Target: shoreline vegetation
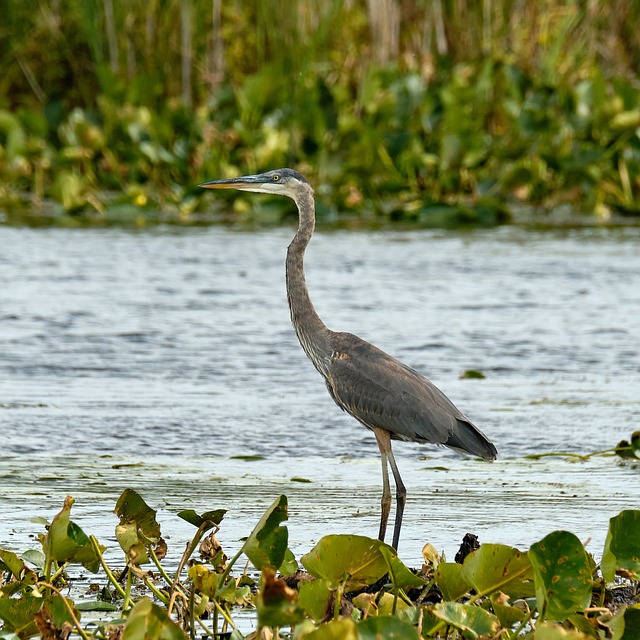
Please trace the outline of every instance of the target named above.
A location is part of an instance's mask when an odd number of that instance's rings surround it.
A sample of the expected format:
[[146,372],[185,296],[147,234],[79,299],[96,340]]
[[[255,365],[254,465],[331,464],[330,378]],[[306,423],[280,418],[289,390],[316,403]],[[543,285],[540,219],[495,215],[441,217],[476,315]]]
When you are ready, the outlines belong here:
[[[231,540],[223,521],[235,517],[223,508],[204,512],[184,509],[174,514],[195,528],[182,553],[171,538],[164,539],[156,510],[133,488],[124,489],[114,508],[115,536],[107,547],[72,519],[73,497],[67,496],[59,512],[50,520],[40,517],[30,520],[35,526],[29,550],[0,547],[0,639],[21,640],[37,636],[49,640],[65,640],[72,635],[86,640],[227,639],[287,638],[316,640],[390,638],[577,640],[633,640],[640,634],[640,510],[626,509],[611,518],[599,559],[573,533],[563,530],[551,531],[527,550],[479,540],[468,532],[454,558],[447,558],[430,543],[422,548],[422,567],[409,568],[392,547],[369,537],[350,534],[325,534],[308,553],[296,558],[289,545],[287,496],[276,497],[247,537]],[[614,447],[589,453],[547,452],[527,457],[562,456],[584,464],[594,457],[606,457],[613,464],[637,471],[640,457],[640,430]],[[233,557],[226,555],[222,543],[236,546]],[[254,630],[245,636],[250,623]]]
[[[479,543],[475,535],[467,534],[454,561],[448,560],[429,544],[424,545],[422,568],[409,569],[391,546],[367,537],[342,534],[327,535],[297,561],[288,546],[288,501],[284,494],[275,500],[231,560],[216,537],[227,510],[221,509],[200,514],[186,509],[176,515],[197,529],[175,569],[168,567],[168,548],[154,511],[135,490],[125,488],[114,509],[120,520],[114,531],[125,558],[126,566],[113,567],[105,561],[106,547],[71,519],[72,496],[50,522],[40,521],[47,532],[36,535],[43,550],[29,549],[20,555],[0,547],[0,617],[3,639],[68,638],[71,633],[85,640],[220,638],[307,638],[317,640],[387,638],[521,638],[545,640],[606,638],[632,640],[640,631],[638,540],[639,510],[626,510],[611,518],[601,562],[597,562],[571,531],[553,531],[524,551],[504,544]],[[238,628],[239,614],[249,612],[256,629],[247,637]],[[88,578],[80,567],[93,575],[87,595],[80,594]],[[75,570],[79,581],[68,575]]]
[[476,3],[442,0],[415,3],[386,0],[326,0],[252,3],[191,0],[121,3],[110,0],[29,0],[0,4],[0,223],[87,225],[205,224],[235,220],[276,225],[295,215],[290,203],[268,198],[255,203],[238,196],[213,198],[196,187],[205,180],[292,165],[317,187],[319,225],[452,227],[487,226],[520,221],[540,225],[640,224],[640,84],[638,74],[640,5],[627,1],[484,0]]

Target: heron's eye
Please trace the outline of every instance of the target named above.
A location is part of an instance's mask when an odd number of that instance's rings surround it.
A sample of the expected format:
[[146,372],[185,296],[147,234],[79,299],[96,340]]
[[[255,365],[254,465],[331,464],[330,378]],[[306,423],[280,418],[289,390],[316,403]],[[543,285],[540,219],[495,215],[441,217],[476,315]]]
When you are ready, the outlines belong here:
[[280,175],[276,174],[277,175],[274,175],[272,179],[274,180],[272,181],[279,181],[280,179]]

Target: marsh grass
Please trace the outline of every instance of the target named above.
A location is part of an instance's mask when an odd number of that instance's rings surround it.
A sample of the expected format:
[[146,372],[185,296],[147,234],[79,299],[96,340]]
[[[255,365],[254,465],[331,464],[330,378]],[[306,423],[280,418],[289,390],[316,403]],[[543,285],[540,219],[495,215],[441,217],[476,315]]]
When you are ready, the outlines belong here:
[[[205,179],[290,165],[302,170],[318,188],[324,216],[357,216],[366,223],[401,222],[422,226],[489,226],[509,221],[514,207],[522,202],[540,214],[565,205],[605,223],[614,215],[635,216],[640,210],[640,93],[637,72],[640,38],[633,26],[640,18],[640,10],[633,2],[508,0],[407,2],[328,0],[258,3],[182,0],[121,3],[108,0],[61,2],[30,0],[0,5],[0,200],[9,222],[29,223],[23,209],[30,207],[39,223],[119,224],[107,210],[121,208],[123,223],[143,224],[166,220],[179,224],[207,222],[211,202],[194,186]],[[285,204],[269,205],[270,220],[280,221],[289,215]]]

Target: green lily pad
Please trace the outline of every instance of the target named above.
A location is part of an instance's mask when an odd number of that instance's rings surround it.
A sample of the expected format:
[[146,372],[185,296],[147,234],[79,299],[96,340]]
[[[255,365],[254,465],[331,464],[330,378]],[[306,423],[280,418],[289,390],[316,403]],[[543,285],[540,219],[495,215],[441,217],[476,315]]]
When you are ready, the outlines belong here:
[[499,590],[509,595],[512,599],[530,596],[534,595],[533,573],[530,560],[526,554],[513,547],[500,544],[483,544],[480,548],[468,555],[464,560],[462,574],[463,578],[470,583],[477,592],[486,594]]
[[472,589],[472,585],[466,578],[463,573],[463,567],[461,564],[445,562],[441,562],[436,571],[436,583],[442,593],[444,600],[449,601],[455,601],[467,593]]
[[305,640],[360,640],[357,627],[354,621],[350,619],[345,619],[341,620],[334,620],[321,626],[314,631],[304,636]]
[[528,554],[533,566],[538,611],[544,612],[546,618],[553,621],[562,621],[568,616],[589,606],[592,594],[592,578],[589,560],[586,552],[580,541],[574,534],[564,531],[555,531],[531,547]]
[[92,601],[82,601],[75,603],[75,607],[76,607],[78,611],[105,611],[110,612],[115,611],[119,611],[121,607],[113,603],[102,600],[94,600]]
[[383,638],[386,640],[419,640],[419,635],[417,629],[411,625],[394,617],[388,616],[373,616],[361,622],[357,625],[360,640],[376,640]]
[[148,562],[147,545],[158,544],[162,542],[160,527],[156,519],[156,511],[149,507],[140,495],[132,489],[125,489],[116,503],[115,512],[120,517],[120,521],[115,530],[116,536],[121,547],[131,563],[138,565]]
[[284,560],[288,541],[288,529],[279,525],[288,518],[288,506],[286,496],[282,495],[274,501],[274,502],[265,513],[243,545],[242,550],[256,568],[261,571],[266,567],[277,569],[281,566]]
[[542,623],[544,624],[537,625],[535,633],[535,640],[591,640],[593,636],[588,636],[576,630],[569,630],[558,624]]
[[280,573],[285,576],[289,576],[294,574],[299,568],[298,564],[292,551],[287,547],[284,557],[283,561],[278,569]]
[[195,564],[189,568],[188,573],[194,587],[197,591],[211,599],[215,599],[219,583],[219,577],[216,572],[201,564]]
[[379,548],[386,562],[390,578],[392,582],[394,590],[417,588],[423,587],[426,583],[423,579],[415,574],[399,559],[395,551],[384,546]]
[[387,563],[380,550],[381,546],[386,546],[392,553],[396,553],[391,547],[377,540],[362,536],[350,535],[329,535],[322,538],[311,551],[301,558],[301,562],[307,571],[316,577],[328,580],[332,587],[336,588],[339,584],[344,583],[346,591],[355,590],[374,583],[387,573]]
[[610,519],[609,530],[606,539],[601,565],[603,577],[608,582],[613,582],[617,569],[622,569],[630,573],[635,580],[640,579],[640,538],[637,534],[640,530],[640,510],[626,510]]
[[213,511],[209,511],[202,514],[197,514],[193,509],[180,511],[177,516],[195,526],[199,528],[207,522],[211,524],[205,528],[204,531],[211,529],[214,525],[219,525],[227,511],[228,510],[222,509]]
[[443,602],[435,605],[432,609],[433,613],[439,618],[448,624],[461,630],[466,637],[476,638],[495,635],[499,627],[499,622],[496,616],[477,606],[469,605],[453,602]]
[[176,623],[172,621],[165,609],[153,603],[147,598],[143,598],[134,606],[129,615],[122,636],[122,640],[147,640],[151,639],[166,640],[184,640],[185,636],[183,631]]
[[611,640],[635,640],[640,637],[640,609],[636,605],[618,612],[608,624],[612,632]]
[[300,602],[302,607],[313,620],[319,621],[325,617],[332,597],[332,590],[329,581],[325,579],[315,579],[317,580],[308,581],[301,584],[299,590]]
[[[70,513],[74,500],[71,496],[67,496],[62,509],[53,519],[45,538],[45,548],[48,559],[57,562],[78,562],[94,574],[100,570],[100,557],[91,543],[88,537],[79,526],[70,520]],[[100,547],[103,552],[105,547]]]
[[27,569],[23,561],[14,553],[4,548],[0,548],[0,571],[9,571],[16,579],[20,579],[22,575]]

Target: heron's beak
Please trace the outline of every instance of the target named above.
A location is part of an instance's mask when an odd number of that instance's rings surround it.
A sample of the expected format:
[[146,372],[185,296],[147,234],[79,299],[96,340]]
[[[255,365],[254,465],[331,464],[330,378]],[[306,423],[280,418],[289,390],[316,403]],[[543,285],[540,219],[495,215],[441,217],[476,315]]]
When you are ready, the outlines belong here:
[[227,189],[250,190],[254,190],[266,181],[262,175],[249,175],[251,176],[246,176],[221,180],[208,181],[197,186],[202,188],[215,189]]

